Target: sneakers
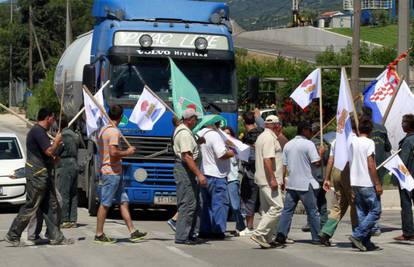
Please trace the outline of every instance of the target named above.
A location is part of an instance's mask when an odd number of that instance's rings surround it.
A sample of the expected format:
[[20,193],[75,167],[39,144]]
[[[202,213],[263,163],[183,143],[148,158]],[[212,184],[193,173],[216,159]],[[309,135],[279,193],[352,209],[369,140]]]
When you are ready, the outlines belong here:
[[245,229],[239,232],[239,236],[251,236],[253,234],[254,230],[252,230],[246,227]]
[[296,242],[292,239],[288,238],[286,238],[285,243],[288,244],[293,244]]
[[9,243],[13,246],[15,247],[24,246],[24,242],[21,242],[20,239],[15,239],[11,238],[7,233],[6,236],[4,238],[5,241]]
[[54,240],[50,240],[50,245],[71,245],[75,243],[74,239],[70,238],[64,238],[58,241]]
[[197,239],[191,239],[187,240],[175,240],[175,244],[186,245],[196,245],[200,244],[200,241]]
[[143,239],[147,234],[147,232],[141,232],[138,230],[136,230],[132,233],[131,234],[130,241],[133,242],[137,242]]
[[176,232],[176,221],[172,219],[169,219],[167,222],[167,223],[174,232]]
[[325,246],[328,247],[330,247],[332,245],[330,241],[330,237],[327,235],[323,233],[320,236],[320,243]]
[[369,251],[380,251],[383,249],[373,243],[372,242],[366,246],[368,252]]
[[361,251],[367,251],[367,249],[363,244],[361,240],[352,236],[349,236],[349,239],[353,245],[354,245]]
[[95,243],[108,244],[112,244],[117,242],[116,240],[106,236],[107,235],[103,234],[99,236],[95,236],[94,241]]
[[267,248],[271,248],[271,244],[269,244],[263,236],[259,236],[259,235],[252,234],[250,238],[250,239],[256,243],[262,248],[266,249]]
[[73,225],[69,222],[63,222],[60,227],[61,229],[65,229],[73,227],[71,226]]
[[382,233],[380,229],[377,229],[375,230],[370,233],[371,235],[372,236],[376,236],[377,237],[381,235]]

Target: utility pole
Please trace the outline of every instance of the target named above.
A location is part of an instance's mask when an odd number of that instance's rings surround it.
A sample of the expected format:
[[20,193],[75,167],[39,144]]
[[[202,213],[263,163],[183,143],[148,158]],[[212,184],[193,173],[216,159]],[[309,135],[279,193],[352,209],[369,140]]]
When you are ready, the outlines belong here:
[[[12,98],[13,80],[13,68],[12,70],[13,64],[12,65],[13,61],[12,57],[13,55],[13,50],[12,41],[10,44],[10,51],[9,74],[9,107],[13,106],[12,105]],[[13,1],[10,1],[10,30],[13,25]]]
[[30,4],[29,9],[29,52],[29,78],[28,85],[29,89],[33,89],[33,47],[33,42],[32,17],[32,7]]
[[[352,55],[351,78],[351,90],[354,97],[360,93],[359,87],[359,83],[360,53],[360,31],[361,9],[361,0],[354,0],[353,3],[353,26],[352,49]],[[358,101],[356,107],[358,111],[360,106]]]
[[66,0],[66,38],[65,47],[68,48],[72,41],[72,37],[71,20],[71,15],[70,0]]
[[[398,1],[398,54],[405,52],[409,48],[410,32],[410,1],[406,0],[404,1]],[[408,82],[410,81],[409,76],[409,59],[402,61],[398,64],[398,72],[401,77],[403,75]]]

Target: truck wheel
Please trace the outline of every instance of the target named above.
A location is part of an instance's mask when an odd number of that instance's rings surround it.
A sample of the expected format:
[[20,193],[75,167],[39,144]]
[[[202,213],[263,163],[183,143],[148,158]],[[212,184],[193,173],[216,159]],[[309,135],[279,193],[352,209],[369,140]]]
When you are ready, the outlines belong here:
[[95,167],[92,159],[90,164],[89,165],[89,173],[88,192],[88,211],[90,216],[96,216],[97,214],[98,209],[96,185],[95,177],[96,177],[95,171]]

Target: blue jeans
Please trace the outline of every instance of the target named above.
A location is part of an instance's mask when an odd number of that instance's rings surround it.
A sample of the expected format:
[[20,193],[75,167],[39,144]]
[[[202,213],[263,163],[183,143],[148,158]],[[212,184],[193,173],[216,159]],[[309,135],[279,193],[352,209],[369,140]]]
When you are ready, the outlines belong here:
[[129,199],[125,191],[124,187],[124,183],[121,175],[108,175],[102,174],[101,179],[101,183],[102,183],[101,187],[100,204],[106,207],[111,207],[113,203],[117,204],[121,204],[125,202],[129,202]]
[[229,201],[227,189],[227,183],[226,178],[218,178],[210,176],[206,176],[207,182],[207,187],[201,187],[202,207],[202,211],[200,229],[200,233],[205,234],[220,234],[225,233],[227,221],[229,205]]
[[244,219],[241,213],[240,202],[240,192],[239,194],[240,186],[240,181],[236,180],[234,181],[228,182],[227,188],[228,190],[229,197],[230,203],[232,210],[236,223],[236,228],[239,232],[240,231],[244,230],[246,227],[244,221]]
[[370,243],[371,232],[377,220],[379,220],[381,212],[381,205],[379,199],[377,195],[374,187],[358,187],[354,186],[352,188],[355,195],[355,202],[358,219],[358,225],[353,231],[352,236],[362,241],[365,246]]
[[282,212],[281,218],[279,222],[278,232],[278,236],[281,235],[285,238],[287,237],[289,232],[292,219],[295,209],[299,200],[301,200],[305,208],[310,226],[312,238],[313,241],[319,241],[318,233],[320,229],[320,219],[316,203],[315,195],[313,190],[310,186],[308,191],[300,191],[288,189],[286,193],[284,205]]

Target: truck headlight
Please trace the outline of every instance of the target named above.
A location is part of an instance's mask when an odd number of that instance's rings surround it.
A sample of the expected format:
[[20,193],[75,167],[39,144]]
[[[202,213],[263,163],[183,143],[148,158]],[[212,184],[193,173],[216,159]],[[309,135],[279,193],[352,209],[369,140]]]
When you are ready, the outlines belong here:
[[151,36],[147,34],[143,34],[139,39],[139,44],[140,42],[141,47],[146,48],[148,48],[152,46],[153,42],[153,40]]
[[203,37],[200,37],[196,38],[196,39],[194,43],[197,50],[201,50],[203,51],[207,49],[208,43],[207,39]]
[[134,171],[134,177],[137,182],[141,182],[145,181],[148,176],[147,172],[146,170],[142,168],[139,168]]

